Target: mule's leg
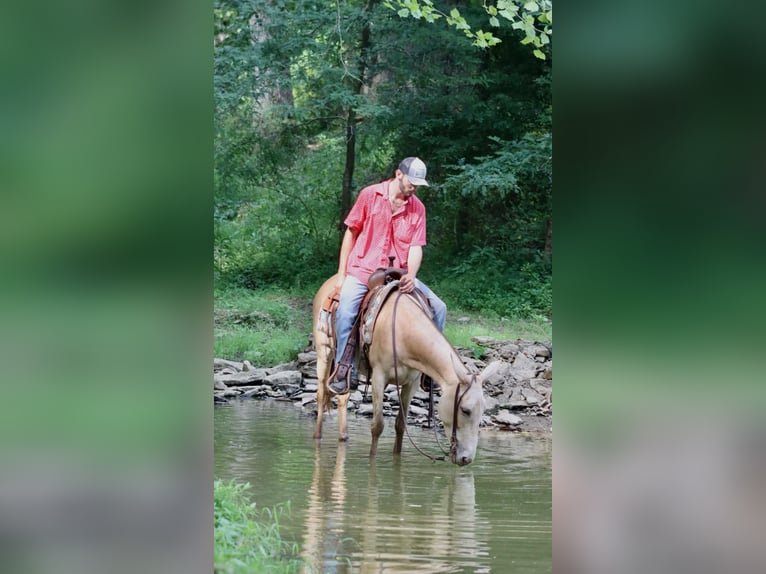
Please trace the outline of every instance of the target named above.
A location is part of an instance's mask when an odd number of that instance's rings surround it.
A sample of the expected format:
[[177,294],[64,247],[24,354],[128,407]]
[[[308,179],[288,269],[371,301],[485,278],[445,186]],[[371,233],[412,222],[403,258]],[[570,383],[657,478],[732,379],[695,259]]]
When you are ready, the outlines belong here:
[[408,411],[412,398],[417,390],[418,381],[420,376],[419,371],[408,377],[408,380],[403,384],[400,391],[401,403],[395,424],[396,436],[393,450],[394,454],[400,454],[402,450],[403,440],[403,436],[406,428]]
[[322,426],[324,411],[330,409],[329,393],[327,390],[328,379],[330,374],[332,349],[326,336],[315,329],[314,334],[315,345],[317,350],[317,373],[318,381],[316,402],[317,400],[317,415],[314,436],[315,439],[321,439],[322,433]]
[[348,440],[347,417],[347,406],[349,398],[349,393],[342,395],[338,395],[336,399],[337,400],[338,418],[339,441],[344,442]]
[[381,435],[384,428],[384,422],[382,410],[383,408],[383,392],[386,385],[386,381],[383,374],[379,374],[383,369],[373,370],[372,383],[373,415],[371,427],[371,432],[372,438],[369,456],[372,458],[376,455],[379,436]]

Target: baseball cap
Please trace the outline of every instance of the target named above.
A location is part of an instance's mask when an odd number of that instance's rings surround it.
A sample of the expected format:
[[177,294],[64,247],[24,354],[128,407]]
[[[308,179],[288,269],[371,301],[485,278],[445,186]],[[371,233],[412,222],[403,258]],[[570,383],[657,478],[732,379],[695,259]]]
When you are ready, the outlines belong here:
[[426,177],[427,169],[425,163],[417,157],[406,157],[399,165],[398,169],[404,173],[412,184],[418,186],[429,186],[425,178]]

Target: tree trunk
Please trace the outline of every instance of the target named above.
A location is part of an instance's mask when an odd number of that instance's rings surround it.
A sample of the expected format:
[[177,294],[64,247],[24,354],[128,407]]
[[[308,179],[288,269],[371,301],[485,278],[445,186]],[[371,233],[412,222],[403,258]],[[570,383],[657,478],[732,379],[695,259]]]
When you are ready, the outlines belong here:
[[351,197],[354,171],[355,167],[356,121],[356,114],[353,108],[349,107],[346,117],[346,152],[345,165],[342,184],[340,215],[339,225],[340,239],[341,243],[345,230],[345,226],[343,222],[351,207]]
[[545,245],[544,250],[545,255],[549,258],[552,256],[552,217],[549,217],[547,221],[547,228]]
[[[346,116],[346,155],[343,179],[342,184],[339,227],[339,242],[342,242],[345,226],[343,222],[351,207],[352,203],[351,199],[355,164],[356,126],[358,120],[356,112],[353,106],[349,106]],[[364,11],[359,48],[358,73],[357,79],[351,79],[354,94],[358,96],[362,93],[368,68],[367,53],[371,42],[370,37],[370,15],[378,0],[368,0]]]

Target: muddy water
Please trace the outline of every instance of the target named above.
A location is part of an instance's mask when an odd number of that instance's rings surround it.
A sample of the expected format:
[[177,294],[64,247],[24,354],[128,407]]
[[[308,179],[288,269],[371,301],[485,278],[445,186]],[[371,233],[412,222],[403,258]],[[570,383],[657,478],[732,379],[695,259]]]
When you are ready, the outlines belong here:
[[[284,537],[297,541],[309,572],[342,573],[541,573],[551,572],[551,438],[483,430],[475,462],[462,469],[446,462],[432,462],[418,453],[405,437],[403,455],[393,457],[393,419],[387,419],[376,460],[369,461],[370,418],[349,416],[349,443],[338,443],[335,414],[325,420],[323,441],[313,441],[313,418],[310,412],[285,402],[248,400],[214,408],[216,478],[251,482],[251,494],[257,505],[265,508],[290,501],[290,514],[282,519]],[[432,431],[411,427],[411,437],[423,451],[439,454]]]

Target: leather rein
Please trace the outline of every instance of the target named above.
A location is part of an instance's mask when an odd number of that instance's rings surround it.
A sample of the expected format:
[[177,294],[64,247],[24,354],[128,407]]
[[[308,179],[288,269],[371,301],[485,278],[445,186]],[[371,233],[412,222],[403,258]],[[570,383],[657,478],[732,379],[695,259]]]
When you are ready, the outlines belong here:
[[[444,460],[447,455],[452,459],[456,456],[457,448],[457,415],[460,404],[463,398],[476,381],[476,375],[473,374],[470,382],[462,393],[460,392],[460,383],[455,391],[455,395],[453,407],[453,419],[449,453],[445,451],[440,442],[436,430],[436,426],[432,424],[437,443],[444,456],[440,456],[434,457],[422,451],[414,442],[409,433],[406,417],[404,420],[405,429],[408,438],[415,449],[421,454],[433,461]],[[400,410],[402,408],[401,393],[398,375],[398,357],[396,347],[396,315],[399,299],[404,293],[397,291],[392,312],[392,344],[395,382],[397,389]],[[433,403],[433,387],[434,381],[432,381],[429,391],[431,406]]]

